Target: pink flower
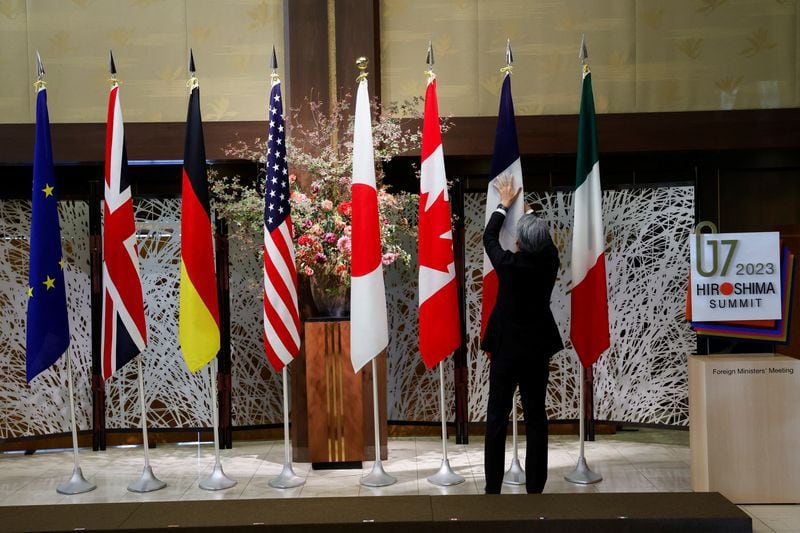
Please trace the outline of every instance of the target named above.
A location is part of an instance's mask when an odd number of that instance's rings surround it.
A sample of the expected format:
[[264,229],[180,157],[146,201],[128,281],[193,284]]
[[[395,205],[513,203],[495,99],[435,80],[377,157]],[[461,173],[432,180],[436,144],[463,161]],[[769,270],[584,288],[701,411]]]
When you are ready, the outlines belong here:
[[396,260],[398,256],[398,254],[393,252],[386,252],[388,253],[384,253],[382,257],[382,261],[383,265],[387,266],[393,264]]
[[331,211],[333,208],[333,203],[331,200],[325,199],[320,204],[322,209],[327,211]]
[[347,236],[342,236],[337,242],[337,248],[344,254],[350,254],[351,250],[351,239]]
[[307,266],[304,269],[304,274],[309,277],[313,276],[314,274],[314,270]]
[[314,259],[316,263],[323,264],[327,262],[328,258],[322,253],[317,253]]
[[292,184],[294,184],[296,181],[297,180],[296,175],[292,174],[290,174],[289,177],[289,182]]
[[349,237],[352,233],[352,227],[348,225],[344,227],[344,235]]
[[324,242],[329,244],[333,244],[337,242],[337,238],[335,234],[330,232],[324,234],[323,239]]
[[303,225],[307,228],[311,228],[313,226],[313,222],[309,219],[307,219],[303,221]]
[[322,227],[318,224],[313,224],[310,228],[310,232],[316,235],[320,235],[324,232],[323,231]]
[[315,194],[319,192],[321,188],[318,182],[317,183],[316,181],[311,184],[311,192]]

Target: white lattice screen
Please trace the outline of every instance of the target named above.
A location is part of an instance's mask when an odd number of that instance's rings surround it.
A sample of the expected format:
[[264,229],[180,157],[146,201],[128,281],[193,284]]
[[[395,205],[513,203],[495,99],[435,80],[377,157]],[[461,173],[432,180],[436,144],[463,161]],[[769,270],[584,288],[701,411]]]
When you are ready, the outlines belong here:
[[[612,347],[595,365],[595,415],[596,419],[679,425],[688,425],[687,355],[695,350],[695,336],[683,316],[689,265],[688,238],[694,223],[694,187],[659,187],[603,191],[603,210],[607,243],[606,254]],[[561,259],[561,266],[550,304],[567,348],[552,358],[547,406],[550,419],[574,419],[578,417],[577,389],[580,364],[568,341],[569,323],[569,301],[572,210],[572,193],[527,194],[526,200],[549,225]],[[488,362],[479,349],[477,339],[480,326],[480,297],[482,256],[481,241],[485,207],[485,194],[467,194],[465,200],[467,255],[467,303],[470,373],[469,406],[471,420],[484,420],[488,394]]]
[[[25,359],[28,272],[31,201],[0,201],[0,312],[3,321],[0,331],[0,409],[1,415],[0,438],[10,438],[29,435],[70,432],[69,401],[67,390],[66,357],[61,357],[55,365],[38,376],[29,386],[26,382]],[[91,330],[88,223],[88,205],[84,202],[60,202],[58,206],[64,255],[71,339],[70,348],[73,365],[77,424],[79,429],[89,429],[91,418]]]
[[[613,349],[595,365],[595,416],[599,419],[679,425],[688,424],[686,356],[694,350],[695,337],[682,317],[688,267],[687,239],[694,220],[694,193],[692,187],[663,187],[605,191],[603,200],[607,239],[607,265]],[[152,427],[197,427],[211,424],[208,373],[205,369],[194,376],[188,372],[177,345],[179,253],[179,199],[142,199],[135,202],[148,328],[148,348],[144,355],[146,396],[149,403],[148,424]],[[0,363],[5,379],[0,388],[0,406],[4,414],[0,438],[69,431],[64,360],[35,381],[32,388],[25,383],[24,344],[30,202],[3,200],[0,204],[0,309],[6,319],[0,331]],[[281,380],[267,364],[262,351],[261,265],[256,255],[231,242],[230,253],[233,425],[242,426],[281,422]],[[390,328],[388,379],[388,415],[391,420],[438,421],[438,370],[426,370],[417,351],[417,273],[414,261],[410,267],[391,267],[386,271]],[[83,429],[90,428],[90,294],[87,204],[80,202],[63,202],[59,205],[66,256],[79,425]],[[469,388],[469,413],[472,420],[484,420],[487,395],[488,364],[478,345],[482,253],[481,242],[485,194],[467,194],[465,198]],[[570,193],[528,194],[527,201],[548,220],[563,263],[551,304],[563,337],[567,340],[570,230],[572,218]],[[577,418],[577,359],[569,347],[553,357],[547,407],[551,419]],[[107,427],[112,428],[138,428],[139,414],[135,366],[108,381]],[[448,419],[453,417],[452,359],[445,366]]]

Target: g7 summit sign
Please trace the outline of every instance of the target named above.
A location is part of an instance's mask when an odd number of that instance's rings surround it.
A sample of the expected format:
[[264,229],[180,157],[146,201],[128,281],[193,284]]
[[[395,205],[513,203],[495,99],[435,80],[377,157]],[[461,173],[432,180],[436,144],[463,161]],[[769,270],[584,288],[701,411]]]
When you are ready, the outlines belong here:
[[690,237],[690,255],[691,265],[690,284],[692,308],[692,320],[706,322],[748,320],[776,320],[781,318],[781,300],[779,246],[779,232],[727,233],[699,233],[703,227],[713,227],[711,223],[705,222],[697,226],[696,234]]

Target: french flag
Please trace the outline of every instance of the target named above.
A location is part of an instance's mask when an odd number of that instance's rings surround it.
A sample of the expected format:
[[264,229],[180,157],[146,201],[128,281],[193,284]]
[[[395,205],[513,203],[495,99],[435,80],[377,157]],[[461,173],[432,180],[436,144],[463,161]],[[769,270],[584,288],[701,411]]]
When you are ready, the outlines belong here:
[[[495,179],[502,174],[512,175],[514,188],[522,188],[522,175],[511,88],[511,75],[507,72],[502,85],[494,149],[491,166],[490,180],[488,185],[485,215],[485,226],[500,202],[499,194],[494,185]],[[497,298],[498,288],[498,277],[489,259],[484,250],[483,259],[483,271],[481,321],[481,340]],[[523,202],[518,200],[509,208],[500,235],[500,242],[505,250],[517,251],[516,225],[524,213]]]

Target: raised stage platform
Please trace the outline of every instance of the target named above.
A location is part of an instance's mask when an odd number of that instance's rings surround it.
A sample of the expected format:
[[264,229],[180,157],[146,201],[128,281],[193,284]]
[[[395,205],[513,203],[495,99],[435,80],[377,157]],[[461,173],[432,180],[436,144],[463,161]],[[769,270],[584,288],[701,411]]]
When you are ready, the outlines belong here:
[[281,532],[302,531],[326,533],[358,531],[383,532],[484,532],[488,531],[519,532],[545,531],[552,532],[679,532],[683,533],[752,532],[750,516],[717,493],[600,493],[594,494],[486,495],[462,496],[389,496],[377,498],[338,498],[124,503],[5,507],[0,509],[0,531],[157,531],[162,530],[201,531],[264,530]]

